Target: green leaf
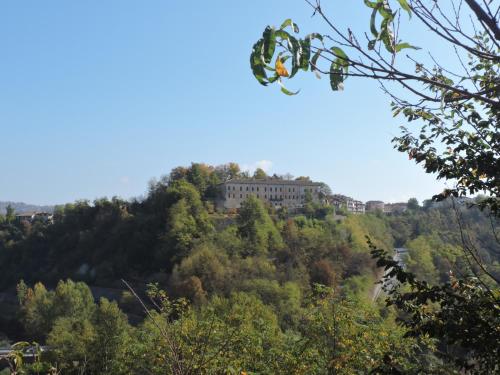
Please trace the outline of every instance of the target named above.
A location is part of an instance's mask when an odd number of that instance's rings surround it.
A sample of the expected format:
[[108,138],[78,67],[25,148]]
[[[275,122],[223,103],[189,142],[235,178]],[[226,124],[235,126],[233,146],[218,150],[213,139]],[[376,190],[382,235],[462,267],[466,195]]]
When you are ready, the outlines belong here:
[[408,0],[398,0],[399,4],[400,4],[401,8],[408,12],[408,13],[411,18],[412,11],[407,1]]
[[388,19],[384,19],[382,22],[381,26],[381,30],[379,38],[381,39],[388,52],[393,53],[395,52],[394,47],[394,38],[392,30],[389,23],[392,21]]
[[311,47],[312,41],[313,39],[317,39],[321,41],[323,44],[323,37],[321,34],[317,33],[311,33],[306,36],[304,40],[298,41],[301,45],[300,57],[299,62],[300,68],[305,71],[307,71],[309,67],[309,61],[311,57]]
[[343,84],[344,78],[342,73],[342,69],[340,69],[336,63],[337,62],[332,62],[330,69],[330,82],[332,90],[335,91],[343,90]]
[[307,38],[299,42],[301,45],[301,52],[299,58],[299,65],[302,70],[307,71],[309,67],[309,63],[311,52],[311,40]]
[[292,78],[298,71],[300,67],[300,57],[302,53],[302,47],[298,40],[294,37],[290,35],[288,39],[289,46],[289,50],[292,56],[292,67],[290,75],[289,79],[290,78]]
[[376,16],[378,12],[378,8],[374,8],[371,15],[370,24],[370,30],[373,36],[377,38],[378,38],[379,33],[377,29],[375,24],[376,20]]
[[261,39],[255,43],[250,57],[250,63],[253,74],[257,81],[264,86],[268,86],[268,81],[263,62],[261,58],[263,45],[264,43],[263,39]]
[[265,63],[269,64],[272,60],[272,58],[274,54],[276,45],[275,34],[274,28],[267,26],[263,34],[262,38],[264,42],[263,45],[263,55]]
[[299,32],[299,27],[290,19],[288,19],[284,21],[281,26],[280,29],[283,30],[287,27],[290,26],[296,34],[297,33]]
[[318,79],[321,79],[321,75],[319,73],[317,67],[317,61],[318,59],[321,55],[322,50],[318,50],[314,55],[311,61],[311,69],[315,74]]
[[268,79],[269,83],[273,83],[277,81],[280,77],[280,76],[276,74],[274,75]]
[[337,47],[332,47],[331,50],[337,58],[335,62],[336,63],[338,67],[342,67],[347,72],[349,65],[348,57],[344,51],[341,48]]
[[398,43],[400,44],[396,44],[395,48],[397,53],[404,49],[413,49],[418,50],[422,48],[414,46],[413,46],[408,43]]
[[378,9],[380,11],[379,12],[383,18],[389,22],[393,20],[395,15],[392,11],[389,4],[388,0],[381,0],[379,1],[380,5]]
[[364,0],[365,5],[369,7],[370,8],[376,8],[378,6],[378,2],[372,2],[368,0]]
[[281,92],[282,92],[287,95],[291,96],[296,95],[301,91],[299,90],[295,92],[290,91],[287,89],[286,88],[281,81],[281,79],[276,80],[281,87]]

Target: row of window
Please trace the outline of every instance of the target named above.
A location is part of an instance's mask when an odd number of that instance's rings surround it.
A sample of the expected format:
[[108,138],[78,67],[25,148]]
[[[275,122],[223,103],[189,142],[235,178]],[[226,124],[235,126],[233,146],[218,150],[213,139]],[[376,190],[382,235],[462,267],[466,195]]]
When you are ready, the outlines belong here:
[[[278,196],[277,194],[273,196],[274,195],[270,194],[269,197],[270,200],[277,199],[299,199],[298,195],[284,195],[286,196],[280,195]],[[229,193],[228,192],[227,197],[228,199],[232,198],[236,198],[236,194],[234,192],[233,194]],[[268,199],[268,195],[266,193],[263,197],[264,199]],[[239,194],[239,198],[243,200],[243,194]],[[300,195],[300,199],[305,199],[305,195]],[[257,199],[262,197],[258,194],[256,194]],[[248,198],[249,194],[245,194],[245,198]]]
[[[245,192],[246,191],[259,191],[259,187],[253,187],[246,186]],[[236,191],[236,186],[227,186],[227,191]],[[269,191],[272,192],[274,188],[274,192],[278,192],[278,187],[271,187],[270,186]],[[313,192],[313,188],[304,188],[305,193],[306,192],[308,191]],[[288,192],[295,192],[295,188],[288,188]],[[268,187],[264,187],[264,192],[268,192]],[[243,191],[243,187],[241,186],[240,185],[239,190],[239,191]],[[279,192],[283,192],[283,188],[281,187],[280,186],[279,191]],[[286,187],[285,190],[286,192]]]

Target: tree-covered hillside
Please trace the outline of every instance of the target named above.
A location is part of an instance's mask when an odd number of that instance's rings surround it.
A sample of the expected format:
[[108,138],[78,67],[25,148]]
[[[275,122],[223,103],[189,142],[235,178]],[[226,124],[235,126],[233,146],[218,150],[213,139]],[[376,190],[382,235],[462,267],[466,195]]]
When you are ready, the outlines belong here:
[[[145,369],[152,373],[191,373],[172,369],[198,366],[208,373],[238,373],[249,370],[259,373],[275,373],[288,369],[294,373],[329,373],[325,368],[348,374],[368,368],[383,368],[388,351],[401,369],[434,368],[453,368],[446,364],[446,352],[436,351],[439,341],[404,338],[404,330],[396,324],[396,311],[372,301],[375,284],[383,274],[371,257],[366,235],[378,247],[392,251],[394,247],[408,247],[407,268],[420,278],[432,283],[447,282],[453,274],[467,275],[472,273],[461,245],[464,232],[474,243],[482,259],[498,277],[499,269],[492,223],[484,212],[445,202],[435,205],[412,204],[405,213],[389,215],[379,212],[363,215],[337,216],[332,208],[312,204],[295,214],[265,206],[258,198],[250,197],[237,213],[214,212],[218,183],[240,173],[236,164],[217,167],[195,164],[187,168],[176,168],[167,177],[151,184],[144,199],[127,201],[117,198],[77,202],[59,207],[52,222],[18,223],[12,217],[0,216],[0,288],[11,292],[17,283],[18,303],[17,311],[0,308],[0,332],[4,328],[11,338],[35,340],[57,348],[43,359],[67,373],[81,373],[85,358],[88,373],[101,373],[106,368],[116,374],[141,373]],[[112,288],[114,302],[102,299],[96,303],[87,285]],[[134,294],[136,290],[151,310],[147,314]],[[148,283],[157,283],[150,291],[150,299],[144,294]],[[131,284],[135,290],[127,289],[122,279]]]

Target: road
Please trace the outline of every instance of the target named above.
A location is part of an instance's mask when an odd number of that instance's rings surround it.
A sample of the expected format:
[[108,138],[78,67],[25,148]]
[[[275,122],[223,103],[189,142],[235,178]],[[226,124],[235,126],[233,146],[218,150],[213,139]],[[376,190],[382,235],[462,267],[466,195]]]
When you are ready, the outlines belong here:
[[[383,286],[388,287],[386,288],[390,289],[394,288],[397,282],[394,278],[388,280],[383,284],[379,283],[375,284],[375,287],[372,296],[372,302],[375,302],[380,296],[383,292]],[[395,248],[394,251],[393,260],[397,262],[400,266],[405,267],[404,260],[408,250],[405,248]],[[384,280],[385,276],[392,270],[388,269],[389,270],[385,271],[383,277],[381,277],[380,281]]]

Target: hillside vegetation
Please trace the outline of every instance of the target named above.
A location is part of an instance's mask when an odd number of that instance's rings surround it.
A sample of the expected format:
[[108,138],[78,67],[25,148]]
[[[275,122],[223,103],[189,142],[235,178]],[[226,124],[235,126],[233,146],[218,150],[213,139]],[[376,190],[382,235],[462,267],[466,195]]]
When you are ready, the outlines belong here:
[[[404,329],[396,323],[394,310],[370,301],[374,285],[381,275],[370,255],[366,235],[379,247],[390,250],[397,246],[409,248],[407,267],[418,276],[432,283],[448,281],[451,273],[470,274],[461,246],[455,211],[447,201],[437,206],[417,207],[399,215],[386,216],[381,213],[348,216],[343,220],[335,220],[332,209],[314,205],[295,215],[265,207],[260,200],[250,197],[236,215],[214,212],[217,183],[239,172],[234,164],[215,168],[194,163],[190,168],[175,168],[168,177],[152,184],[144,200],[125,201],[118,198],[76,202],[59,208],[55,213],[54,222],[17,223],[12,217],[0,216],[0,287],[7,292],[17,286],[19,309],[15,316],[0,315],[0,323],[11,338],[35,340],[55,348],[37,365],[60,368],[64,374],[205,373],[275,373],[342,374],[363,373],[368,369],[383,369],[389,352],[394,363],[403,371],[431,368],[444,373],[454,373],[439,342],[406,337]],[[500,275],[489,218],[478,210],[460,209],[483,259]],[[118,297],[112,302],[104,298],[96,301],[87,285],[118,289]],[[148,313],[140,303],[136,291],[145,302]],[[122,279],[126,280],[134,289],[127,289]],[[13,333],[13,321],[21,324]]]

